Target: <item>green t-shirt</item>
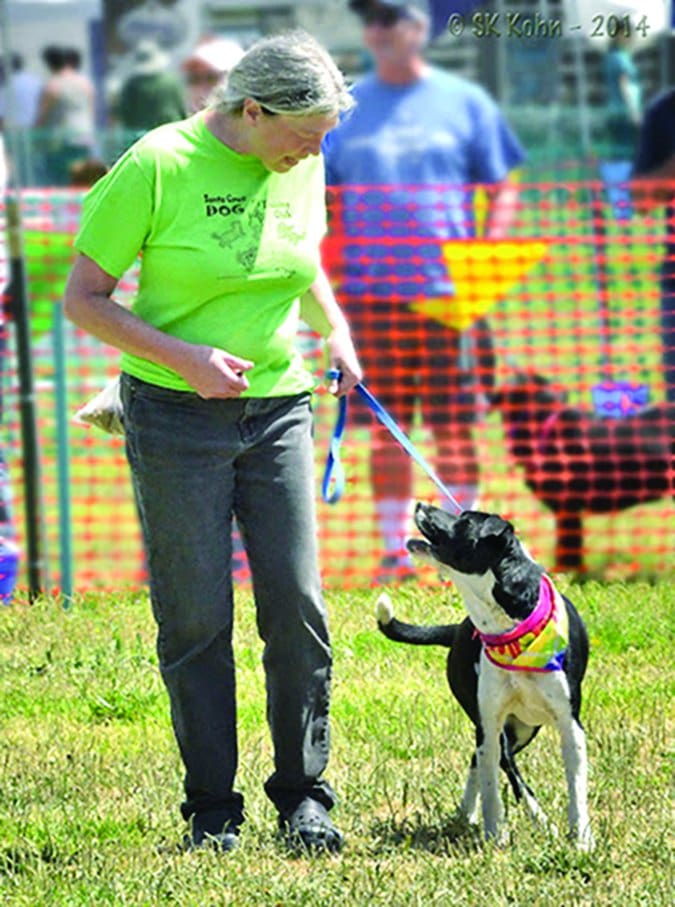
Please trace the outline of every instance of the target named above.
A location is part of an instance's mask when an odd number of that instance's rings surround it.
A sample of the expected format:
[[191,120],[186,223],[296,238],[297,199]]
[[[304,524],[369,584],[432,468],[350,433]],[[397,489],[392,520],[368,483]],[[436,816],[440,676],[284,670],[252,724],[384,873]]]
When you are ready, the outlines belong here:
[[[299,297],[313,283],[319,263],[319,243],[326,229],[323,160],[310,156],[282,175],[268,171],[257,158],[235,152],[213,137],[198,114],[186,120],[158,127],[138,141],[87,194],[75,247],[114,277],[120,278],[141,252],[140,280],[132,311],[156,328],[186,341],[213,346],[254,362],[245,397],[269,397],[289,395],[312,389],[314,382],[295,345],[300,310]],[[122,370],[149,383],[180,390],[191,390],[180,374],[146,359],[122,353]]]

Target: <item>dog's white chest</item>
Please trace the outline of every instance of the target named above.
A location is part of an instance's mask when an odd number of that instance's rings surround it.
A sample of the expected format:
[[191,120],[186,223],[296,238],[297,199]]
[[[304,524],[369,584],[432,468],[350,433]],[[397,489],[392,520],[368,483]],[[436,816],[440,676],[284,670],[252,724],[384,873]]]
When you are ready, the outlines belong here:
[[481,660],[479,680],[479,698],[481,711],[488,710],[499,713],[502,722],[510,713],[529,726],[556,724],[560,718],[562,711],[569,712],[569,696],[566,679],[563,672],[535,673],[510,672],[491,664],[484,655]]
[[555,711],[551,708],[551,704],[544,698],[534,695],[532,689],[525,690],[518,688],[510,701],[509,712],[525,723],[533,726],[549,724],[555,722]]

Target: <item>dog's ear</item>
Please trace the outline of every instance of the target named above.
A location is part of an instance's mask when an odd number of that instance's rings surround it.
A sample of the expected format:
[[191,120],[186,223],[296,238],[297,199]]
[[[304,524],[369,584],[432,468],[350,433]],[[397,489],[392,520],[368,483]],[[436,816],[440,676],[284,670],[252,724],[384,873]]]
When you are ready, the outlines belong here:
[[512,618],[523,620],[536,604],[539,592],[539,580],[542,570],[535,562],[528,559],[516,558],[501,563],[495,573],[497,581],[493,589],[493,595]]
[[489,537],[498,537],[508,533],[513,534],[514,529],[513,525],[501,517],[495,514],[491,514],[480,526],[479,535],[481,539]]

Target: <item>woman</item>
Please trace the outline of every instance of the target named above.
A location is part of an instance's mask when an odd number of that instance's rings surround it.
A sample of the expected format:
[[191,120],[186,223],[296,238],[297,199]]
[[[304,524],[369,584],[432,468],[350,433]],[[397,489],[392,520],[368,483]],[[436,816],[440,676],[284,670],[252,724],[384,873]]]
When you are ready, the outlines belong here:
[[[148,557],[160,669],[170,697],[172,721],[186,771],[183,816],[193,820],[189,848],[209,842],[223,851],[235,847],[243,817],[243,797],[233,788],[237,764],[234,674],[232,647],[231,519],[236,515],[251,566],[259,632],[264,642],[268,718],[274,746],[275,770],[265,785],[286,840],[313,849],[339,850],[343,839],[328,815],[336,797],[323,776],[329,753],[329,704],[331,653],[317,560],[310,399],[313,382],[293,344],[299,314],[325,336],[330,366],[342,375],[328,387],[336,396],[348,392],[362,376],[347,326],[319,264],[318,243],[325,228],[322,139],[351,104],[342,76],[326,52],[308,34],[295,33],[261,40],[247,51],[212,104],[186,121],[159,127],[138,141],[88,194],[76,246],[79,252],[65,294],[66,315],[79,325],[122,351],[122,393],[127,449]],[[139,292],[131,313],[111,299],[119,278],[142,250]]]

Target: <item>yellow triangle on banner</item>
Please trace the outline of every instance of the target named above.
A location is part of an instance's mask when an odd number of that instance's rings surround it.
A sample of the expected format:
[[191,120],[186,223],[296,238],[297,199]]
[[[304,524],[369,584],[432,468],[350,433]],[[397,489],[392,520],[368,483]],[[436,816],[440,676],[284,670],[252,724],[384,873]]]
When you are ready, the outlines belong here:
[[417,300],[409,304],[413,310],[456,330],[465,330],[479,318],[485,315],[535,265],[542,260],[547,251],[547,243],[539,240],[505,240],[472,239],[448,241],[442,245],[442,251],[454,288],[454,296]]

